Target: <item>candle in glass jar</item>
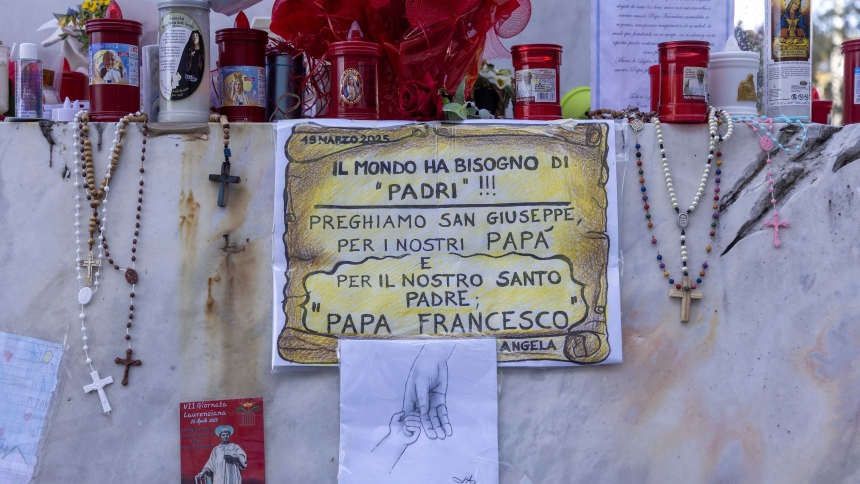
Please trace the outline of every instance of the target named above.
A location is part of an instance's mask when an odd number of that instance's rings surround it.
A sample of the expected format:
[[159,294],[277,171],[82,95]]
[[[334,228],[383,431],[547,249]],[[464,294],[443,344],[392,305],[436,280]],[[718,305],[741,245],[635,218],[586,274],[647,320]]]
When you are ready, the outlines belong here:
[[660,64],[649,66],[648,70],[650,81],[650,111],[654,112],[658,111],[660,91]]
[[560,67],[562,59],[562,46],[553,44],[514,45],[511,50],[513,60],[516,95],[514,105],[514,119],[533,120],[553,120],[561,118],[561,110],[559,93]]
[[244,12],[239,12],[233,27],[216,31],[216,40],[219,50],[219,70],[222,84],[220,113],[227,116],[229,122],[266,122],[266,92],[265,51],[269,35],[263,30],[251,29],[247,18]]
[[209,85],[210,81],[209,58],[210,49],[209,40],[209,18],[210,8],[207,0],[160,0],[158,4],[160,19],[158,34],[159,52],[159,84],[161,97],[158,122],[208,122],[210,109]]
[[843,125],[847,126],[848,124],[860,123],[860,39],[856,39],[843,42],[841,48],[844,59],[843,118]]
[[139,69],[139,40],[142,33],[142,23],[124,19],[116,0],[112,0],[103,19],[91,19],[86,22],[86,31],[89,38],[89,95],[91,106],[90,120],[97,122],[116,122],[121,118],[140,109]]
[[707,74],[710,48],[708,41],[671,41],[658,44],[661,91],[659,109],[660,121],[668,123],[706,123],[708,110],[707,95]]
[[361,40],[363,36],[357,22],[353,22],[345,41],[332,43],[327,53],[331,63],[331,88],[330,117],[361,120],[379,120],[378,91],[378,63],[383,51],[380,44]]

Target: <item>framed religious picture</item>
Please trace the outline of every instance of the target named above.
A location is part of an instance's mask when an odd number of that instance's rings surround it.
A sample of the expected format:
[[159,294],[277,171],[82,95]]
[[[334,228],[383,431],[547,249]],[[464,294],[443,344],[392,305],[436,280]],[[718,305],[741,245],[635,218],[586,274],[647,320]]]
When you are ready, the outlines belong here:
[[254,398],[185,402],[180,404],[181,484],[265,484],[264,414],[262,397]]

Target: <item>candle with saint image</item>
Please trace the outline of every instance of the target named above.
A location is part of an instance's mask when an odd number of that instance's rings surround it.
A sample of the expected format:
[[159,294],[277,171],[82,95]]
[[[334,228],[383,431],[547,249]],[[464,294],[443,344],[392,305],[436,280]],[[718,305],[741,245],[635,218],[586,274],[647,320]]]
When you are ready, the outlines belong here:
[[210,83],[209,4],[207,0],[160,0],[158,4],[160,19],[158,33],[159,55],[159,85],[161,100],[158,122],[208,122],[210,107],[209,87]]
[[251,29],[245,13],[240,11],[235,21],[234,28],[221,29],[215,33],[219,51],[219,69],[222,87],[220,113],[227,116],[230,122],[266,122],[266,92],[265,51],[269,36],[264,30]]
[[708,41],[671,41],[658,44],[661,89],[660,94],[659,117],[662,122],[671,123],[704,123],[707,119],[708,102],[707,93],[707,74],[710,48]]
[[140,22],[124,19],[119,5],[113,0],[108,7],[104,19],[91,19],[86,22],[86,31],[89,38],[89,94],[91,105],[90,121],[98,122],[115,122],[130,113],[140,111],[139,40],[143,30]]

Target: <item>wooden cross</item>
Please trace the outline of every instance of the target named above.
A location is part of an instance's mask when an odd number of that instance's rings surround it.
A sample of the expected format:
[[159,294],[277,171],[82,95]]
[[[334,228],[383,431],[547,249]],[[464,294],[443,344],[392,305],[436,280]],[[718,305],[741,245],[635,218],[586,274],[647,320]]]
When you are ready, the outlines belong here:
[[789,227],[789,221],[780,221],[778,212],[775,211],[773,215],[773,221],[764,221],[763,226],[768,227],[773,227],[774,231],[774,247],[781,247],[781,242],[779,236],[779,227]]
[[222,165],[220,174],[210,174],[209,179],[210,181],[219,183],[218,200],[217,205],[220,207],[226,207],[227,203],[227,192],[228,184],[233,183],[240,183],[241,181],[240,177],[230,175],[230,164],[229,160],[225,160]]
[[701,300],[703,296],[702,291],[692,290],[690,278],[688,277],[684,277],[681,284],[682,288],[681,289],[673,288],[670,291],[669,296],[673,298],[681,298],[681,312],[680,321],[685,323],[689,321],[691,301],[692,299]]
[[86,267],[87,272],[85,284],[87,286],[91,286],[93,281],[93,267],[98,268],[101,264],[101,260],[94,258],[92,251],[89,251],[86,259],[80,261],[79,264],[80,267]]
[[143,363],[139,360],[132,360],[131,357],[132,353],[132,349],[130,348],[126,350],[126,358],[124,359],[118,358],[120,357],[115,358],[115,364],[125,364],[124,376],[121,383],[124,387],[128,385],[128,381],[129,369],[131,365],[139,366]]
[[94,383],[85,386],[83,388],[86,393],[89,393],[97,390],[104,413],[111,413],[111,408],[104,391],[104,387],[109,384],[113,383],[113,378],[110,376],[100,380],[98,372],[94,370],[94,371],[90,373]]

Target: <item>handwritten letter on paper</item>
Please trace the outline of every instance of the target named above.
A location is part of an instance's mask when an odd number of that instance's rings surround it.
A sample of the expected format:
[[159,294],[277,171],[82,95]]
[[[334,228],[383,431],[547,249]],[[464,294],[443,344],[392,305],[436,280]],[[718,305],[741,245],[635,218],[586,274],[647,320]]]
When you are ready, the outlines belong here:
[[385,129],[339,128],[305,124],[288,127],[293,131],[284,147],[289,163],[277,172],[285,178],[284,202],[279,206],[287,228],[275,257],[286,261],[282,286],[276,279],[276,291],[283,296],[276,351],[284,361],[311,364],[336,364],[337,338],[496,337],[501,362],[542,362],[593,363],[606,361],[610,353],[609,331],[618,331],[618,315],[610,298],[617,295],[617,285],[610,283],[610,249],[615,250],[610,230],[617,219],[609,158],[608,125],[600,123],[574,126],[408,125]]
[[732,2],[728,0],[592,0],[592,108],[624,109],[631,104],[647,111],[650,103],[650,81],[647,69],[658,62],[658,43],[676,40],[703,40],[711,42],[712,51],[720,51],[733,32]]

